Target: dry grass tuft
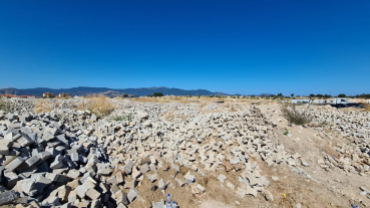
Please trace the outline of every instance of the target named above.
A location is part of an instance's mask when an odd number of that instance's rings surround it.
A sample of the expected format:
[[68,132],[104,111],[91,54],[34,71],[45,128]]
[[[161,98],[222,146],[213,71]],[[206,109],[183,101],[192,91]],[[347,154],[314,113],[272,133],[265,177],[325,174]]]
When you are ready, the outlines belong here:
[[6,113],[10,112],[14,110],[15,104],[11,102],[11,101],[4,97],[1,97],[0,95],[0,110],[4,111]]
[[54,107],[54,103],[47,99],[39,99],[35,102],[34,107],[34,109],[35,113],[48,112],[52,111],[53,110],[55,106]]
[[368,112],[370,112],[370,104],[369,104],[365,102],[361,104],[363,105],[365,111]]
[[78,109],[81,110],[88,110],[92,113],[98,115],[105,116],[109,115],[113,110],[114,112],[115,107],[111,99],[107,97],[102,94],[95,96],[91,96],[87,98],[78,105]]
[[14,97],[16,95],[16,91],[14,90],[8,89],[6,86],[6,88],[2,90],[3,95],[0,95],[0,110],[5,112],[6,113],[13,111],[14,111],[15,107],[15,103],[13,102],[9,99],[8,98]]

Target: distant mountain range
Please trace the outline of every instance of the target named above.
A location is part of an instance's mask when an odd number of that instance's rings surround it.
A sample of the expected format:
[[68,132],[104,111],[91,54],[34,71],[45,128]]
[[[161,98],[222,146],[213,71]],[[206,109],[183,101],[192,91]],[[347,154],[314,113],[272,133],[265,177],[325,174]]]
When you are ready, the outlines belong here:
[[145,96],[150,95],[157,92],[161,92],[165,95],[174,95],[178,96],[191,95],[193,96],[201,94],[202,95],[226,95],[225,93],[217,92],[213,92],[206,90],[202,89],[194,90],[187,90],[175,88],[160,87],[144,88],[136,88],[116,89],[93,87],[76,87],[74,88],[57,89],[45,88],[40,88],[20,89],[14,88],[0,89],[0,94],[6,94],[6,93],[18,95],[18,96],[25,95],[31,95],[39,97],[42,97],[43,93],[48,92],[53,93],[57,95],[60,93],[68,93],[72,96],[84,96],[94,94],[103,94],[110,97],[114,97],[121,96],[124,94],[134,95],[136,97],[141,96]]

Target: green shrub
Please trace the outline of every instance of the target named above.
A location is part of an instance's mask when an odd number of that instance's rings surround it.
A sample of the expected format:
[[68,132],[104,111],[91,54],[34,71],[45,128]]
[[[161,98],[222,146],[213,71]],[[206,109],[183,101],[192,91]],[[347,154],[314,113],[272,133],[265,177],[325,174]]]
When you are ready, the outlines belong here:
[[132,119],[131,115],[116,115],[112,117],[111,116],[111,120],[118,121],[126,121],[131,122],[132,120]]
[[164,96],[163,93],[159,92],[155,92],[157,93],[153,93],[152,95],[147,95],[147,97],[160,97]]
[[284,134],[286,137],[289,133],[290,132],[286,129],[284,133]]

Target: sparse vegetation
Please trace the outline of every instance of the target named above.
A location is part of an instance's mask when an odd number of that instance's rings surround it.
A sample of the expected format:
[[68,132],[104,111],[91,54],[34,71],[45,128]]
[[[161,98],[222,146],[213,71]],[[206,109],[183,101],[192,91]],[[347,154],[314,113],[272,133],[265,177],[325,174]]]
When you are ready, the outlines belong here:
[[111,117],[111,120],[116,121],[126,121],[131,122],[132,120],[132,116],[130,115],[115,115]]
[[357,98],[361,98],[370,99],[370,94],[366,94],[362,93],[364,94],[354,96]]
[[3,91],[5,93],[2,95],[0,95],[0,110],[4,111],[6,113],[14,111],[15,105],[16,104],[9,99],[14,96],[15,96],[15,91],[11,90],[6,87]]
[[163,93],[159,92],[155,92],[157,93],[153,93],[152,95],[147,95],[147,97],[163,97],[164,96]]
[[15,104],[8,99],[8,98],[0,96],[0,110],[4,111],[6,113],[10,112],[14,110]]
[[34,107],[35,114],[36,113],[49,112],[53,110],[55,106],[54,107],[54,103],[47,99],[39,99],[35,102]]
[[370,104],[366,103],[362,103],[363,106],[365,111],[368,112],[370,112]]
[[110,114],[115,108],[115,107],[112,101],[108,98],[102,94],[95,96],[93,96],[88,98],[84,101],[79,104],[78,107],[79,110],[88,110],[93,114],[99,115],[102,116],[106,116]]
[[286,128],[285,131],[283,134],[286,136],[290,133],[289,132]]
[[310,106],[310,103],[305,111],[300,111],[297,107],[296,109],[296,104],[291,104],[283,103],[285,104],[280,104],[280,106],[283,116],[287,119],[289,123],[299,125],[304,125],[310,123],[312,120],[311,116],[307,113],[307,111]]

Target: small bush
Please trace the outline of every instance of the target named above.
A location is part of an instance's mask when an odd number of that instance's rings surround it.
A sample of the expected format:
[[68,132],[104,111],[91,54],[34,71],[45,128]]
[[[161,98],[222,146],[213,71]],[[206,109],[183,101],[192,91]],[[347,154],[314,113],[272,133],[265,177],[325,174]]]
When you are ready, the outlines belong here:
[[295,104],[281,104],[281,110],[284,117],[292,124],[300,125],[304,125],[310,123],[312,120],[311,116],[306,113],[308,111],[306,110],[302,112],[297,109]]
[[152,95],[155,97],[163,97],[164,96],[163,93],[159,92],[157,92]]

